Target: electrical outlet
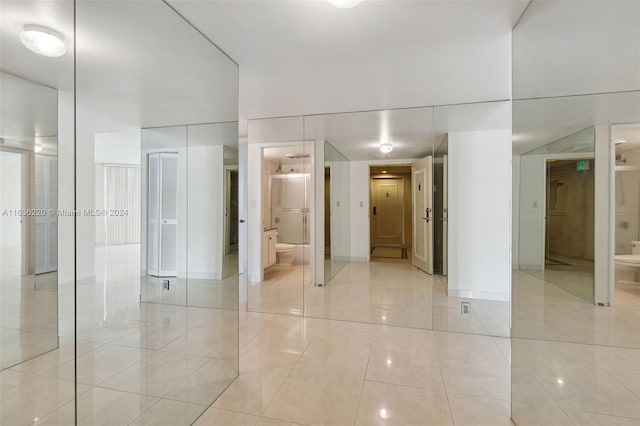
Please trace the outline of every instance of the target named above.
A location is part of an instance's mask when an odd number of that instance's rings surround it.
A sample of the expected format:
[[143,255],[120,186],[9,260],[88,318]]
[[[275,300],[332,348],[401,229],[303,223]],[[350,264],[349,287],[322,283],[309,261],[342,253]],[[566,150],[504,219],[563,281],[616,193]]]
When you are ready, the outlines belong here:
[[471,310],[470,303],[468,302],[461,302],[461,315],[464,316],[470,316],[471,314]]
[[170,290],[170,280],[163,280],[163,289],[166,290]]

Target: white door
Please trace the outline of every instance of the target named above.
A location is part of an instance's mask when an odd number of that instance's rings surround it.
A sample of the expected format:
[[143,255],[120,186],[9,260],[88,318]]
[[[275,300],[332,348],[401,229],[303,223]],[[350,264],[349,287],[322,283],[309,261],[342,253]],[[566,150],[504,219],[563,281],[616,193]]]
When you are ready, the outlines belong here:
[[177,266],[177,202],[178,198],[177,189],[177,153],[154,153],[149,155],[148,174],[148,253],[147,262],[149,275],[164,277],[175,277]]
[[50,272],[57,270],[57,216],[54,212],[57,208],[57,158],[44,155],[36,155],[35,186],[35,203],[36,209],[47,213],[36,216],[35,224],[35,273],[38,274]]
[[412,186],[413,208],[413,245],[412,262],[414,266],[430,274],[433,273],[433,197],[432,170],[432,157],[428,156],[412,164]]
[[443,244],[442,249],[443,251],[442,256],[443,262],[442,273],[444,276],[448,275],[448,156],[444,154],[443,159],[443,210],[442,214],[443,222]]

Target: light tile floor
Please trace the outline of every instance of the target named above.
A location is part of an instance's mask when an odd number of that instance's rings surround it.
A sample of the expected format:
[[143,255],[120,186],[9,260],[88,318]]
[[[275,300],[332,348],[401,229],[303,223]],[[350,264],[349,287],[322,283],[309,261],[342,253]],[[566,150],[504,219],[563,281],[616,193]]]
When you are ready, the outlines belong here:
[[366,425],[381,424],[412,425],[479,425],[510,424],[510,372],[508,339],[468,334],[442,332],[384,325],[247,312],[241,312],[241,327],[240,376],[197,421],[195,425],[240,424]]
[[[467,333],[426,329],[429,317],[416,316],[417,310],[402,316],[412,300],[429,310],[429,299],[436,313],[444,282],[427,277],[405,264],[349,264],[337,274],[335,288],[315,288],[318,306],[329,309],[349,292],[348,285],[356,286],[369,297],[358,314],[350,320],[240,311],[229,309],[227,296],[235,293],[219,287],[214,290],[220,308],[187,307],[152,303],[140,304],[135,286],[140,271],[135,261],[136,247],[132,251],[99,257],[98,271],[109,272],[108,279],[78,285],[77,399],[79,424],[133,424],[266,425],[301,424],[351,425],[390,424],[510,425],[510,400],[517,424],[640,424],[640,356],[639,349],[516,338],[512,356],[510,339],[486,335],[492,320],[499,328],[503,307],[481,306],[474,302],[474,325],[453,321],[460,301],[441,310],[448,314],[432,316],[432,325]],[[0,424],[72,424],[74,416],[73,286],[60,287],[60,348],[0,372]],[[563,338],[575,335],[601,342],[636,342],[638,322],[635,309],[599,308],[578,303],[568,294],[529,275],[516,273],[514,296],[519,304],[518,326],[536,336]],[[398,322],[376,323],[370,319],[387,314]],[[348,306],[337,307],[334,316],[347,315]],[[407,323],[424,320],[424,328],[410,327]],[[239,377],[234,361],[240,346]],[[635,306],[632,293],[626,305]],[[277,310],[277,298],[268,302]]]

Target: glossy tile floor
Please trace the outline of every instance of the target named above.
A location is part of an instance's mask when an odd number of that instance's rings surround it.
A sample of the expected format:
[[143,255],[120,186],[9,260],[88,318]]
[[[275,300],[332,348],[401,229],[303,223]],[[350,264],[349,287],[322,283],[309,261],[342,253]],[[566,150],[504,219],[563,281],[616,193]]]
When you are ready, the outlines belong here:
[[[362,425],[383,424],[406,425],[510,425],[510,402],[516,424],[640,425],[640,348],[607,346],[608,342],[635,344],[640,321],[635,289],[616,289],[622,306],[601,309],[587,304],[564,291],[523,272],[514,273],[514,323],[523,334],[512,340],[488,335],[488,324],[499,330],[503,306],[473,302],[474,316],[459,320],[459,300],[448,301],[444,293],[445,280],[428,276],[405,264],[350,263],[337,273],[332,286],[308,289],[306,300],[328,308],[342,296],[358,304],[358,297],[348,291],[351,285],[367,295],[350,320],[240,311],[239,336],[235,324],[238,312],[232,309],[232,290],[214,286],[210,295],[201,294],[202,303],[219,303],[219,309],[138,302],[138,278],[137,247],[97,249],[98,275],[104,279],[78,285],[78,331],[77,360],[78,424],[126,424],[273,425],[291,424]],[[0,424],[72,424],[74,406],[73,313],[73,286],[60,287],[60,348],[0,372]],[[432,324],[472,333],[422,329],[405,325],[409,321],[424,320],[427,327],[429,317],[416,317],[412,302],[430,311]],[[372,313],[390,318],[396,323],[371,323]],[[348,315],[348,306],[337,306],[334,315]],[[240,302],[241,307],[251,299],[251,284]],[[575,335],[586,342],[560,341]],[[275,297],[271,306],[286,313],[286,304],[279,308]],[[235,357],[240,346],[239,378]],[[202,282],[194,281],[199,292],[205,288]]]
[[382,325],[247,312],[241,313],[241,338],[240,376],[197,421],[195,425],[355,425],[393,424],[398,425],[510,425],[510,383],[509,340],[503,338],[415,329]]
[[[74,411],[74,377],[77,377],[78,424],[89,425],[163,424],[168,425],[191,424],[235,378],[238,372],[238,341],[237,280],[225,280],[209,283],[210,293],[203,294],[202,279],[194,282],[202,306],[213,303],[231,308],[218,309],[139,302],[140,292],[139,245],[98,247],[96,251],[96,281],[80,283],[77,287],[77,361],[74,363],[74,334],[73,285],[61,285],[60,292],[60,348],[0,372],[0,425],[47,424],[73,425]],[[232,285],[232,290],[223,286]]]
[[[485,300],[448,297],[446,293],[446,277],[426,274],[408,264],[373,262],[341,262],[337,271],[324,287],[302,286],[303,272],[301,266],[268,268],[264,283],[250,283],[248,289],[248,310],[252,312],[272,313],[305,316],[309,317],[434,330],[459,332],[504,337],[509,337],[509,303]],[[470,316],[460,316],[460,304],[464,301],[471,301],[473,309]]]

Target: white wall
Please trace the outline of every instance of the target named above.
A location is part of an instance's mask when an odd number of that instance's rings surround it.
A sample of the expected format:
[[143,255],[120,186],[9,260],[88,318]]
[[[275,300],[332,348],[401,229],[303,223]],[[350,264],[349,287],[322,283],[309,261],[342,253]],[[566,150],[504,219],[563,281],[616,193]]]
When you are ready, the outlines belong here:
[[251,282],[261,282],[263,277],[261,246],[262,246],[263,225],[262,220],[262,170],[263,166],[262,155],[262,144],[247,144],[247,196],[248,200],[247,217],[247,258],[248,280]]
[[117,132],[99,133],[95,135],[95,163],[114,164],[123,164],[140,165],[141,159],[141,129],[134,129],[134,130],[123,132]]
[[[74,121],[74,110],[73,93],[66,91],[58,91],[58,181],[59,185],[58,198],[58,209],[65,209],[72,210],[74,206]],[[74,283],[74,223],[72,217],[60,216],[58,220],[58,283]]]
[[512,243],[511,247],[512,255],[511,253],[512,267],[517,270],[519,263],[519,226],[520,204],[520,171],[521,155],[514,155],[512,158],[512,197],[511,201],[512,221]]
[[[0,152],[0,208],[4,210],[24,208],[22,187],[25,183],[23,177],[23,155],[11,152]],[[20,217],[13,215],[4,215],[0,212],[0,249],[4,249],[11,248],[19,250],[22,245],[22,227]]]
[[614,145],[611,141],[610,134],[610,127],[605,125],[597,125],[595,129],[595,185],[594,204],[595,208],[594,217],[594,264],[594,303],[607,305],[614,304],[615,270],[614,264],[615,244],[615,203],[613,198],[615,194],[615,154]]
[[545,190],[545,155],[525,155],[520,157],[519,201],[519,214],[518,229],[513,231],[517,234],[518,246],[518,258],[514,261],[518,263],[521,269],[544,270],[544,222]]
[[[78,210],[93,209],[95,204],[94,134],[80,133],[76,135],[76,144],[74,156],[74,105],[72,92],[58,91],[58,179],[59,183],[58,202],[58,208],[70,211],[74,209],[74,199]],[[77,272],[76,278],[78,282],[95,280],[95,218],[88,216],[76,216],[76,228],[74,233],[74,218],[70,216],[59,216],[58,221],[58,279],[60,283],[70,283],[74,281],[74,268]],[[75,195],[74,193],[74,170],[77,174]],[[78,256],[74,260],[74,252]]]
[[324,140],[314,141],[309,149],[313,149],[313,154],[311,160],[311,184],[313,188],[313,197],[310,197],[311,201],[310,206],[310,215],[309,219],[312,225],[312,232],[310,236],[311,248],[311,275],[313,284],[325,284],[324,270],[325,253],[325,223],[324,219],[325,209],[325,194],[324,190],[325,180],[325,153]]
[[188,154],[188,180],[189,184],[188,193],[188,276],[192,278],[222,279],[222,262],[224,254],[224,197],[225,193],[224,182],[223,145],[205,145],[203,146],[190,146]]
[[493,131],[457,132],[449,133],[449,271],[449,296],[501,300],[510,300],[511,264],[510,260],[511,230],[511,215],[510,206],[512,190],[511,181],[512,176],[511,167],[512,154],[511,147],[511,132],[507,129]]

